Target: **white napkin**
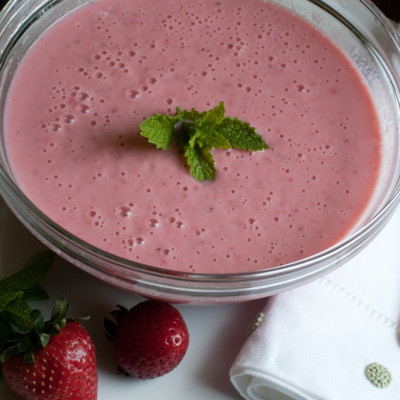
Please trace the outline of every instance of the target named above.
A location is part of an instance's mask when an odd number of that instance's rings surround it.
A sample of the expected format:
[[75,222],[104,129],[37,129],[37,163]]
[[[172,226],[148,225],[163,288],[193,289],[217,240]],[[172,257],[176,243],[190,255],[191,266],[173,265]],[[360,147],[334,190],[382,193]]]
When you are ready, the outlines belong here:
[[[271,400],[305,399],[336,400],[400,400],[400,210],[397,210],[383,231],[363,251],[337,270],[309,284],[269,298],[263,311],[264,316],[260,324],[247,340],[230,370],[231,381],[244,398],[254,400],[266,399]],[[365,368],[372,363],[381,364],[390,371],[392,378],[390,385],[382,389],[376,386],[365,376]]]

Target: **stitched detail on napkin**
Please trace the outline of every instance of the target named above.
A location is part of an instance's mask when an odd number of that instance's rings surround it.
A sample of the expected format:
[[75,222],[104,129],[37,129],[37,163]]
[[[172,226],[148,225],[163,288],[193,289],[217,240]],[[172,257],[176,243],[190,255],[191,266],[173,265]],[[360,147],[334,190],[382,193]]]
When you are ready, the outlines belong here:
[[400,333],[400,322],[396,322],[396,321],[380,312],[372,306],[336,282],[331,279],[327,277],[323,277],[319,280],[327,286],[332,290],[345,297],[371,316],[375,318],[382,323],[390,328],[393,328],[396,332]]
[[247,330],[247,336],[250,336],[260,324],[262,321],[264,317],[264,313],[263,312],[259,312],[254,320]]

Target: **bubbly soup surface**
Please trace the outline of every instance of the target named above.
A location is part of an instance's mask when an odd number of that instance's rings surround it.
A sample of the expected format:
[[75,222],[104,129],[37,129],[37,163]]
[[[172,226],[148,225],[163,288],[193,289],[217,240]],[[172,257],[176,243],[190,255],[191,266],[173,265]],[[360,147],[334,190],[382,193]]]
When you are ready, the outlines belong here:
[[[16,180],[28,197],[52,219],[77,236],[106,251],[142,263],[175,270],[218,273],[257,270],[298,260],[327,248],[343,238],[354,225],[366,206],[375,186],[380,164],[380,127],[371,97],[361,78],[350,62],[329,40],[306,22],[277,5],[259,0],[236,0],[202,1],[96,0],[73,11],[46,31],[23,58],[9,90],[5,119],[5,129],[7,150]],[[166,151],[158,150],[139,134],[139,123],[154,113],[175,113],[175,108],[208,110],[220,102],[224,102],[227,114],[251,123],[265,139],[271,149],[252,153],[240,150],[213,150],[217,169],[216,180],[199,183],[190,175],[176,146]]]

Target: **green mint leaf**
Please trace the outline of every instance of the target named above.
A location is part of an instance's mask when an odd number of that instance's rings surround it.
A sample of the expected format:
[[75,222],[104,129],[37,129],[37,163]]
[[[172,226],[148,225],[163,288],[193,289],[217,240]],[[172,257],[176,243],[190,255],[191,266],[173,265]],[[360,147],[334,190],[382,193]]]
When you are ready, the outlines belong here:
[[208,130],[204,130],[200,127],[194,127],[191,131],[190,139],[188,143],[191,148],[193,148],[197,145],[201,147],[205,146],[207,147],[223,149],[228,149],[232,148],[231,143],[225,137],[222,133],[218,131]]
[[49,251],[45,251],[30,259],[23,267],[22,269],[12,275],[5,278],[0,281],[0,293],[7,292],[13,292],[24,291],[40,283],[40,281],[44,278],[51,266],[55,255]]
[[185,120],[194,122],[202,118],[208,112],[206,111],[200,112],[192,108],[190,111],[184,110],[183,111],[180,107],[176,107],[176,116],[181,122],[181,120]]
[[174,133],[175,125],[179,122],[180,118],[167,115],[158,114],[154,114],[153,116],[148,118],[140,124],[141,135],[147,138],[149,142],[156,145],[156,147],[165,150],[167,149],[170,143]]
[[209,180],[213,180],[216,173],[213,156],[210,152],[211,148],[201,148],[197,146],[193,148],[187,145],[185,152],[185,156],[190,167],[190,173],[196,180],[200,181]]
[[[217,106],[210,110],[202,113],[197,118],[192,121],[192,126],[190,135],[189,145],[193,148],[196,143],[201,147],[205,145],[213,148],[228,149],[232,147],[228,139],[221,133],[216,130],[219,124],[221,124],[224,118],[225,110],[224,103],[220,102]],[[192,109],[190,113],[195,113]]]
[[190,171],[194,178],[200,181],[214,179],[216,174],[215,163],[211,152],[212,148],[225,149],[236,148],[246,150],[257,151],[269,148],[263,139],[250,124],[235,118],[225,117],[225,105],[221,101],[217,106],[208,111],[200,112],[194,109],[186,110],[177,107],[175,116],[155,114],[147,119],[140,125],[141,135],[145,137],[159,148],[166,150],[173,137],[174,133],[178,133],[180,143],[183,148]]
[[251,125],[236,118],[225,117],[220,125],[216,126],[216,130],[226,138],[231,144],[232,148],[236,148],[245,150],[256,151],[267,149],[269,148],[262,137],[256,132],[255,128],[251,126]]
[[19,330],[27,332],[35,328],[35,324],[31,317],[31,309],[27,303],[22,300],[22,295],[21,297],[9,303],[2,313],[3,318],[9,321],[12,325],[16,326]]
[[203,132],[212,131],[214,127],[218,125],[222,122],[224,117],[225,111],[224,103],[220,102],[217,106],[210,110],[205,112],[197,113],[198,114],[197,118],[190,118],[190,114],[196,114],[196,111],[192,109],[189,113],[185,111],[183,114],[185,119],[191,120],[198,130]]
[[232,145],[230,141],[225,137],[224,133],[215,128],[215,130],[204,132],[198,140],[201,146],[206,145],[209,147],[213,148],[224,149],[231,149]]
[[217,106],[210,110],[204,113],[201,118],[198,122],[200,126],[204,129],[208,129],[211,128],[211,129],[222,122],[225,114],[225,107],[223,102],[220,102]]
[[23,296],[23,292],[21,291],[17,292],[13,291],[2,291],[4,292],[0,292],[0,314],[1,316],[1,312],[4,311],[9,303],[13,301],[18,298],[20,298]]

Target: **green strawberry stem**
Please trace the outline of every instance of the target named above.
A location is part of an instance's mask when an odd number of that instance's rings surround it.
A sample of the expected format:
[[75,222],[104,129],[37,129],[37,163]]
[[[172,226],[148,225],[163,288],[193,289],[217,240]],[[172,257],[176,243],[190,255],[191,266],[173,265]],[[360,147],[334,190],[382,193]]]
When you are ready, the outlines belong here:
[[114,319],[116,321],[114,322],[107,318],[104,318],[104,325],[105,333],[106,337],[107,337],[112,340],[114,339],[116,330],[118,325],[126,315],[128,313],[128,309],[125,307],[121,305],[116,305],[116,309],[112,310],[110,313]]

